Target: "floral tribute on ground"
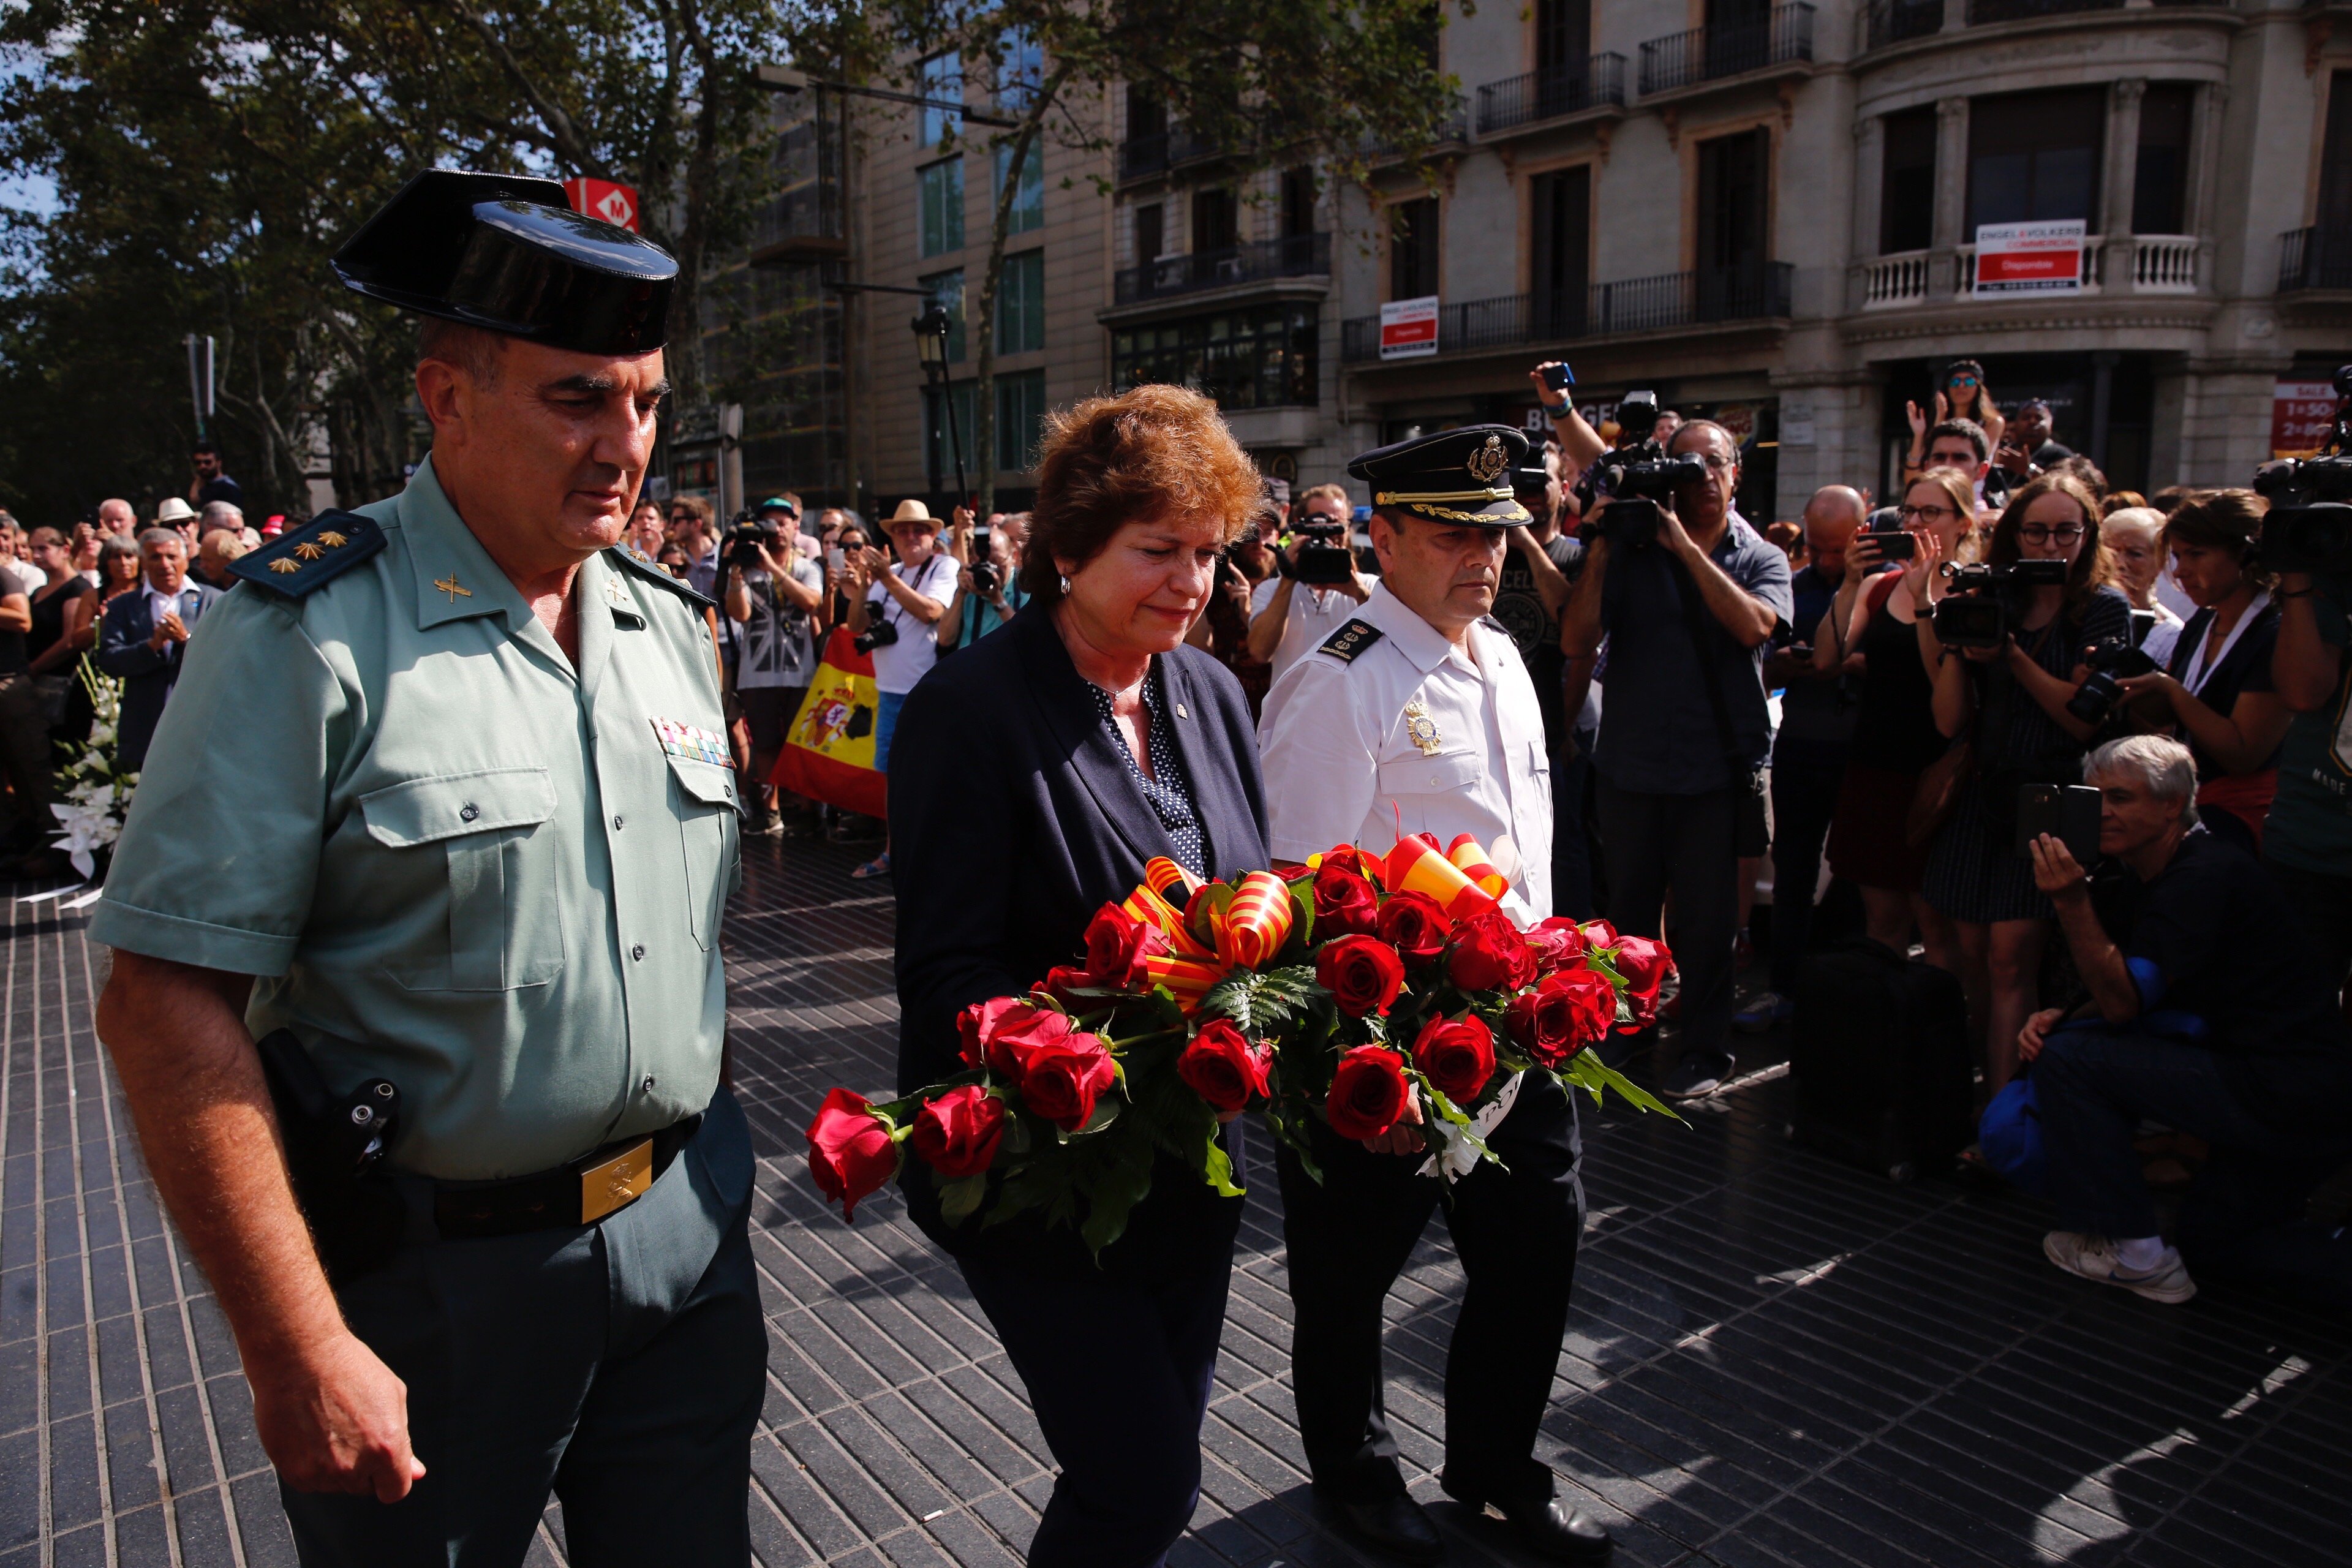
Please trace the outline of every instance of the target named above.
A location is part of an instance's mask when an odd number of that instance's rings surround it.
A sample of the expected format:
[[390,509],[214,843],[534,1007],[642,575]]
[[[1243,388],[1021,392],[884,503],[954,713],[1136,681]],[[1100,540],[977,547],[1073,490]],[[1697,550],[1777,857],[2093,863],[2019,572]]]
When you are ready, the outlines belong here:
[[1083,967],[1055,967],[1026,995],[975,1003],[958,1017],[965,1070],[913,1094],[878,1105],[840,1088],[829,1093],[807,1133],[813,1178],[845,1212],[898,1176],[909,1149],[939,1189],[945,1219],[987,1225],[1034,1209],[1050,1224],[1073,1224],[1096,1252],[1117,1238],[1164,1160],[1226,1195],[1240,1195],[1217,1128],[1234,1114],[1256,1109],[1318,1176],[1308,1130],[1318,1118],[1343,1138],[1383,1135],[1416,1105],[1440,1174],[1450,1179],[1494,1157],[1479,1136],[1477,1115],[1536,1070],[1601,1099],[1611,1089],[1643,1110],[1672,1111],[1602,1062],[1592,1047],[1612,1032],[1648,1027],[1673,960],[1663,943],[1558,917],[1521,931],[1500,906],[1507,884],[1466,835],[1444,849],[1425,834],[1402,839],[1384,857],[1341,846],[1286,874],[1262,870],[1205,884],[1164,858],[1149,863],[1144,884],[1089,923]]

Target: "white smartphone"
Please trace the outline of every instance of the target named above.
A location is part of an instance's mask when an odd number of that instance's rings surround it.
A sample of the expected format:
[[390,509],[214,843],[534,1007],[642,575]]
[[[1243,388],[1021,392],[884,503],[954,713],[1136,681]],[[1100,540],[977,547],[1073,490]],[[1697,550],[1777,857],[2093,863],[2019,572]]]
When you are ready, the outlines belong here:
[[836,573],[845,570],[846,561],[845,552],[838,546],[826,551],[826,559],[828,570]]

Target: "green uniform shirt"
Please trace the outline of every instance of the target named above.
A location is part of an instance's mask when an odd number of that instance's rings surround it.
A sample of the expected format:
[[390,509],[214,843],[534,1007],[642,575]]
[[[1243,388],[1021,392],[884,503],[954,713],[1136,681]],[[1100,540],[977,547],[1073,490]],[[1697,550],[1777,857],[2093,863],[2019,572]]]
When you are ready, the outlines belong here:
[[719,931],[725,896],[739,879],[735,777],[727,763],[712,644],[703,611],[661,572],[611,550],[584,562],[576,582],[577,668],[457,515],[426,462],[400,497],[362,510],[383,528],[387,548],[299,598],[242,584],[215,606],[191,639],[90,929],[103,944],[258,979],[247,1019],[256,1036],[291,1026],[337,1091],[380,1074],[403,1091],[395,1164],[436,1178],[469,1179],[528,1174],[703,1110],[715,1090],[726,1012]]

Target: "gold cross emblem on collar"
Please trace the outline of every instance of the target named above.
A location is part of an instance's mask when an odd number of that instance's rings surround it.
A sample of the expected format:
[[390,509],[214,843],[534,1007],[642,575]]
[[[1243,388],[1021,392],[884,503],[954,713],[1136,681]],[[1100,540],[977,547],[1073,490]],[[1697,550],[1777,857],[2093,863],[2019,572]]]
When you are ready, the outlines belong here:
[[458,584],[453,574],[447,576],[435,581],[433,586],[445,592],[448,596],[448,602],[453,604],[457,596],[472,597],[472,592]]

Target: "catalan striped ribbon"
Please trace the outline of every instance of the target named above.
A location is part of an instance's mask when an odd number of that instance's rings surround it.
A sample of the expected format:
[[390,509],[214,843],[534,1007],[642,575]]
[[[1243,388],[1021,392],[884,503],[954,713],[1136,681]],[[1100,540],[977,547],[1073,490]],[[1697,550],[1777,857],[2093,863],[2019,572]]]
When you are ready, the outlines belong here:
[[[1203,884],[1201,879],[1175,861],[1166,857],[1154,857],[1146,865],[1143,883],[1172,906],[1182,908]],[[1182,889],[1181,895],[1172,889]]]
[[1121,907],[1131,917],[1160,931],[1166,938],[1177,955],[1193,958],[1212,957],[1211,950],[1187,931],[1182,913],[1148,885],[1139,885]]
[[1293,926],[1294,910],[1288,887],[1279,876],[1268,870],[1257,870],[1244,875],[1217,923],[1218,954],[1230,965],[1250,969],[1262,968],[1282,948]]
[[1166,986],[1186,1017],[1192,1016],[1208,990],[1225,975],[1227,966],[1213,957],[1192,957],[1171,953],[1146,956],[1142,961],[1147,974],[1155,984]]
[[1498,900],[1508,889],[1508,882],[1491,864],[1486,851],[1468,834],[1457,836],[1448,848],[1447,858],[1469,880]]
[[1470,879],[1425,836],[1402,838],[1385,859],[1383,880],[1391,890],[1422,892],[1435,900],[1452,918],[1461,919],[1477,911],[1497,908],[1497,899]]

